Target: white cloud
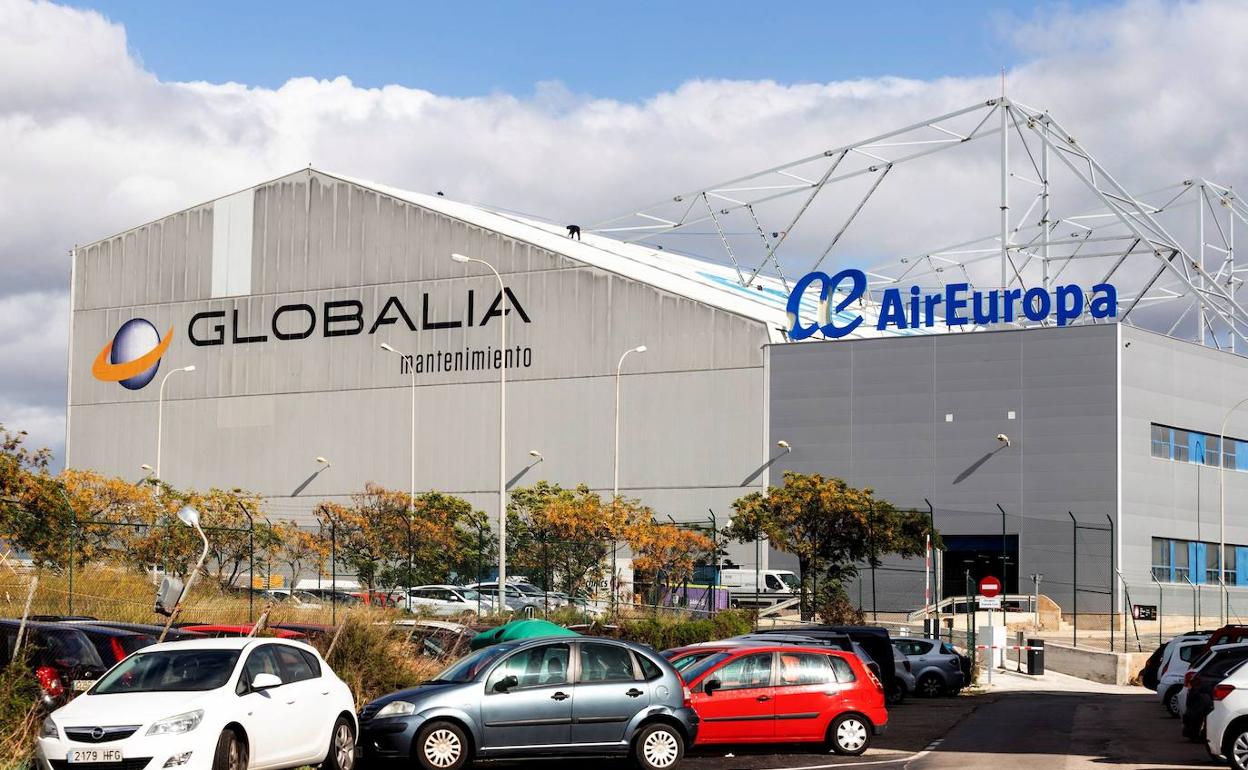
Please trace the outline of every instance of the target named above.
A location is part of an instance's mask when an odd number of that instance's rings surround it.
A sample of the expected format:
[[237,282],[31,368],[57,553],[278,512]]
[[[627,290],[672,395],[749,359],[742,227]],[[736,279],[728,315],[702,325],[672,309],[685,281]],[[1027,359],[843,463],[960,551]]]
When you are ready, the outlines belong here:
[[[0,211],[0,361],[0,421],[15,427],[24,420],[49,437],[63,401],[67,249],[141,222],[309,164],[416,190],[444,190],[453,198],[486,202],[568,221],[591,222],[688,188],[775,164],[989,98],[998,91],[997,77],[908,79],[884,78],[801,85],[713,80],[692,81],[636,104],[570,93],[558,84],[541,84],[530,98],[498,94],[455,99],[408,87],[359,88],[346,79],[294,78],[276,90],[231,83],[164,83],[144,69],[127,47],[124,29],[95,13],[27,0],[0,0],[0,188],[9,192]],[[1051,10],[1001,33],[1026,57],[1009,75],[1010,91],[1023,102],[1049,108],[1129,186],[1149,188],[1199,174],[1233,183],[1248,159],[1248,143],[1238,130],[1248,112],[1242,73],[1248,70],[1248,5],[1232,2],[1182,3],[1136,2],[1088,11]],[[845,244],[846,252],[873,256],[909,251],[988,232],[996,212],[990,156],[931,161],[899,184],[890,179]]]

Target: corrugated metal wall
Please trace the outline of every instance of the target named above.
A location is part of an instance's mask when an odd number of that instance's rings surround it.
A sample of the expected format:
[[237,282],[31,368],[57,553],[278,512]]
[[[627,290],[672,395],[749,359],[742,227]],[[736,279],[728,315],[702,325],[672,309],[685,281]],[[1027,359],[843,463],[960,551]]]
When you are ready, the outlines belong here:
[[[308,170],[254,189],[249,253],[238,254],[238,203],[200,206],[77,251],[68,463],[135,478],[142,463],[155,463],[157,391],[166,372],[193,363],[198,370],[169,379],[166,392],[162,476],[179,487],[240,486],[270,495],[277,514],[305,512],[320,495],[347,495],[371,480],[404,490],[409,482],[409,379],[397,357],[378,350],[382,341],[411,354],[449,353],[497,346],[498,318],[483,318],[497,294],[496,280],[481,267],[452,262],[453,250],[486,259],[498,267],[531,322],[508,315],[509,346],[531,349],[531,366],[509,369],[509,477],[522,470],[536,448],[546,459],[517,480],[521,485],[544,479],[610,490],[615,367],[622,350],[644,343],[650,351],[629,357],[623,382],[621,487],[680,519],[703,517],[710,506],[724,514],[763,460],[763,325],[632,281],[367,189]],[[490,512],[497,480],[497,369],[418,374],[417,485],[465,495]],[[123,322],[143,317],[175,336],[153,383],[136,392],[92,377],[91,362]],[[273,317],[278,307],[306,303],[316,315],[315,333],[305,339],[276,340]],[[361,334],[325,337],[325,302],[361,302],[364,328]],[[419,331],[398,322],[369,329],[391,295],[401,302]],[[186,333],[193,315],[208,311],[223,315],[195,322],[196,335],[213,339],[218,322],[225,326],[223,345],[193,346]],[[301,331],[309,317],[303,310],[283,314],[277,332]],[[214,242],[214,213],[233,217],[230,243]],[[241,284],[236,270],[250,262],[249,295],[213,297]],[[429,321],[459,321],[457,328],[423,328],[426,300]],[[333,467],[312,479],[317,454],[331,458]],[[232,341],[263,334],[263,342]],[[230,259],[229,281],[219,265]],[[312,477],[299,498],[289,496]]]

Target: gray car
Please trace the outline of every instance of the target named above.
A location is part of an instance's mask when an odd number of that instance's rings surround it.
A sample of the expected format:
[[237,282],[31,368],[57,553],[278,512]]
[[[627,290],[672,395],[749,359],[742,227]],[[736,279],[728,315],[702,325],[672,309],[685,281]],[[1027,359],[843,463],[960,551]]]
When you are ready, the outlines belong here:
[[662,657],[647,647],[622,641],[583,637],[547,637],[499,644],[476,651],[418,687],[390,694],[364,705],[359,714],[361,747],[369,760],[392,759],[414,760],[424,770],[459,770],[475,759],[563,755],[630,756],[641,770],[669,770],[695,740],[699,723],[679,674]]
[[963,657],[947,643],[937,639],[914,637],[893,637],[891,641],[896,648],[905,655],[911,665],[915,694],[924,697],[933,697],[943,694],[956,694],[965,684]]

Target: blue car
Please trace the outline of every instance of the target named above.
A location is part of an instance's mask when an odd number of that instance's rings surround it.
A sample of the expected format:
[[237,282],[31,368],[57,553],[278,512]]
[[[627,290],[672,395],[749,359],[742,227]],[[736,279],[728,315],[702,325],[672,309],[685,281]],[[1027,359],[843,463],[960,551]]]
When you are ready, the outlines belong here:
[[475,759],[563,755],[580,756],[631,756],[641,770],[667,770],[677,763],[696,738],[699,719],[690,705],[690,694],[675,669],[653,650],[636,644],[600,638],[548,637],[496,644],[461,659],[433,679],[414,688],[387,695],[365,705],[359,713],[360,745],[367,759],[410,759],[426,770],[459,770]]

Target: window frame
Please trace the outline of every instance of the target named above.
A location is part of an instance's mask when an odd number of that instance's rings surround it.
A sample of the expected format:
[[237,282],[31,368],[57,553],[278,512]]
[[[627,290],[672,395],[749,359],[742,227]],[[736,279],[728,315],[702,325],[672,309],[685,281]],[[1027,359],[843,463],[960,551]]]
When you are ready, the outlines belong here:
[[[777,654],[773,652],[755,652],[738,655],[722,662],[703,677],[702,688],[705,692],[705,684],[712,680],[718,680],[722,684],[715,691],[720,692],[726,692],[766,688],[772,688],[776,687],[777,667]],[[770,660],[769,678],[767,684],[753,684],[746,686],[729,686],[725,685],[719,675],[727,667],[750,658],[768,656]]]
[[[571,687],[573,683],[573,674],[571,667],[576,658],[573,654],[572,644],[568,642],[553,642],[546,644],[528,647],[513,651],[494,663],[484,677],[483,684],[486,696],[503,695],[511,693],[527,691],[550,687]],[[491,680],[495,673],[512,659],[520,655],[527,655],[536,650],[544,650],[555,647],[565,647],[568,651],[568,657],[564,670],[564,681],[556,683],[551,682],[541,683],[526,686],[520,683],[504,692],[494,691]]]
[[[575,677],[572,681],[573,684],[605,684],[646,681],[641,675],[640,666],[632,650],[621,645],[611,644],[599,641],[581,641],[576,643],[576,668]],[[625,679],[617,678],[588,680],[584,678],[585,672],[581,656],[586,646],[608,647],[619,651],[628,657],[632,674],[631,678]]]

